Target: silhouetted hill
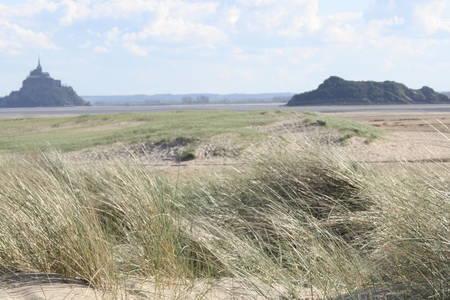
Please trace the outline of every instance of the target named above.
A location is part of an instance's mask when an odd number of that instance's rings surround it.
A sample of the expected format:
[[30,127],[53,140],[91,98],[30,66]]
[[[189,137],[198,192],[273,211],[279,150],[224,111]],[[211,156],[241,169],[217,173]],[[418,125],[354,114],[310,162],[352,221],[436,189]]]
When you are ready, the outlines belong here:
[[89,105],[89,103],[79,97],[71,87],[63,86],[60,81],[51,78],[49,74],[42,71],[42,67],[39,63],[37,68],[30,73],[30,74],[23,82],[22,88],[18,91],[14,91],[10,95],[0,99],[0,107],[43,107],[66,106],[80,106]]
[[450,103],[450,99],[445,95],[436,92],[432,89],[428,87],[424,87],[418,90],[411,89],[400,83],[389,81],[382,82],[366,81],[348,81],[338,77],[332,76],[326,80],[315,90],[293,96],[287,105],[289,106],[312,105],[350,105],[373,104],[427,104]]

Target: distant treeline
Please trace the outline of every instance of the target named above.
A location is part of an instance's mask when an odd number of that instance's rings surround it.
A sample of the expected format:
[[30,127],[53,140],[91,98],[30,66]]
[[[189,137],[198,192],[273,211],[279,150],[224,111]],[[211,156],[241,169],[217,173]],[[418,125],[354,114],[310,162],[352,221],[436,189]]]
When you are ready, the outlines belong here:
[[102,106],[103,105],[183,105],[208,104],[233,104],[256,103],[286,103],[293,95],[289,93],[275,93],[271,94],[231,94],[227,95],[211,94],[191,94],[173,95],[169,94],[153,95],[106,96],[84,96],[83,98],[94,105]]

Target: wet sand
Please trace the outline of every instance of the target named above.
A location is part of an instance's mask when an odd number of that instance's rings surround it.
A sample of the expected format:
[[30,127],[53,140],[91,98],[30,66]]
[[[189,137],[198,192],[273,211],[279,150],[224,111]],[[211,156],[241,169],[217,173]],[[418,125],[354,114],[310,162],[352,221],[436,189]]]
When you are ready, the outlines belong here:
[[216,104],[194,105],[171,105],[149,106],[100,106],[78,107],[71,107],[9,108],[4,108],[0,109],[0,118],[36,117],[47,116],[70,116],[100,114],[129,113],[138,112],[153,112],[176,111],[193,110],[200,111],[223,110],[240,111],[263,110],[293,110],[301,112],[307,111],[312,112],[333,113],[370,112],[385,113],[408,113],[412,112],[419,113],[427,113],[431,112],[440,113],[450,113],[450,104],[440,105],[442,104],[406,105],[386,105],[332,106],[306,106],[288,107],[281,103],[258,103],[254,104]]

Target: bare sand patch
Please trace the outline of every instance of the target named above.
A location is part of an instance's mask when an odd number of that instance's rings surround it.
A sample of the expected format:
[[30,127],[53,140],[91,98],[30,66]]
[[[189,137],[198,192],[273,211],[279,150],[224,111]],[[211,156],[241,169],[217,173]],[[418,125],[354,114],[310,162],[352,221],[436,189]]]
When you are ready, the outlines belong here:
[[[272,287],[273,292],[269,295],[263,295],[257,292],[258,288],[251,288],[242,281],[230,278],[223,278],[211,280],[181,281],[172,280],[157,284],[155,282],[147,280],[130,280],[126,282],[124,288],[114,293],[110,292],[106,293],[86,286],[61,283],[28,283],[24,282],[15,285],[10,283],[7,287],[2,288],[0,282],[0,299],[11,300],[39,300],[47,299],[56,300],[79,299],[84,300],[107,299],[128,299],[132,300],[151,299],[184,299],[188,300],[201,299],[221,300],[234,299],[250,299],[255,300],[271,298],[275,299],[279,298],[281,294],[276,287]],[[319,294],[310,288],[304,288],[300,287],[298,295],[303,296],[297,299],[310,299],[314,298],[318,299]]]

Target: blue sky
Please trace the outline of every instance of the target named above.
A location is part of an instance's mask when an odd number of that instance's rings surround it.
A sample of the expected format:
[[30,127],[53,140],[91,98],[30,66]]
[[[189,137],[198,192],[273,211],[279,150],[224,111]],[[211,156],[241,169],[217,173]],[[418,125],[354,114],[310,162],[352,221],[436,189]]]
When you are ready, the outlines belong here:
[[415,88],[428,85],[438,90],[450,90],[450,0],[191,0],[0,0],[0,96],[20,87],[22,80],[35,65],[39,54],[45,69],[55,77],[72,86],[82,95],[136,94],[204,92],[230,93],[235,92],[298,92],[314,88],[328,76],[335,75],[354,80],[396,80]]

